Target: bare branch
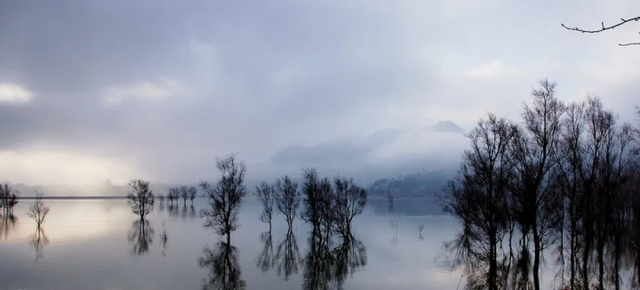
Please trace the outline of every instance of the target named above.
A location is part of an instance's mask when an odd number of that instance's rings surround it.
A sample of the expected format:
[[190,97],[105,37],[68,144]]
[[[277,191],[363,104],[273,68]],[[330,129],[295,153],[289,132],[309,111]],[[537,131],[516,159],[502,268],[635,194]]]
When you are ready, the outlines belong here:
[[635,42],[631,43],[619,43],[619,46],[633,46],[640,45],[640,42]]
[[618,23],[610,26],[605,26],[603,21],[602,23],[601,21],[601,28],[596,30],[587,30],[581,29],[577,27],[569,27],[563,24],[561,24],[565,29],[585,33],[597,33],[613,29],[620,26],[633,21],[638,21],[640,20],[640,16],[638,16],[633,18],[627,19],[621,18],[621,22]]
[[[561,24],[561,26],[568,30],[577,31],[583,33],[592,33],[590,34],[599,33],[607,30],[611,30],[615,28],[623,25],[630,22],[637,21],[635,22],[640,21],[640,16],[635,17],[627,19],[621,18],[621,21],[616,24],[609,26],[605,26],[603,21],[602,23],[601,21],[601,28],[599,29],[593,30],[589,30],[581,29],[577,27],[569,27],[564,24]],[[636,46],[636,45],[640,46],[640,42],[631,42],[627,43],[620,43],[617,45],[622,46]]]

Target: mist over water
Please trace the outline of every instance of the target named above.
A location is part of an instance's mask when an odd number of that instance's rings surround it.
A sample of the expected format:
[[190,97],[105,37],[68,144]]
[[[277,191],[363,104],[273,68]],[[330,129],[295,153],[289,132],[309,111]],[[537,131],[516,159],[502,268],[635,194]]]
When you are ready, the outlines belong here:
[[[309,237],[310,228],[298,219],[294,222],[292,235],[287,235],[287,226],[281,214],[276,217],[272,234],[268,235],[268,225],[258,221],[260,205],[254,198],[246,198],[240,213],[240,228],[231,235],[231,248],[226,248],[218,235],[203,228],[201,219],[197,217],[198,208],[206,206],[205,199],[196,199],[192,207],[189,201],[171,205],[157,202],[146,223],[141,224],[131,212],[125,200],[45,200],[52,210],[41,231],[25,214],[31,201],[24,200],[15,208],[13,220],[3,219],[0,228],[0,280],[4,289],[201,289],[204,285],[216,290],[218,286],[235,286],[228,289],[272,289],[316,289],[324,284],[336,289],[341,285],[346,289],[423,289],[427,284],[430,289],[455,289],[460,279],[460,272],[451,272],[439,261],[443,255],[442,243],[455,237],[458,227],[453,219],[428,209],[422,210],[406,205],[415,204],[415,200],[397,199],[392,213],[388,211],[386,200],[371,199],[363,214],[356,218],[353,229],[355,240],[345,246],[338,237],[324,244],[313,244]],[[232,284],[228,279],[236,276],[242,283]]]

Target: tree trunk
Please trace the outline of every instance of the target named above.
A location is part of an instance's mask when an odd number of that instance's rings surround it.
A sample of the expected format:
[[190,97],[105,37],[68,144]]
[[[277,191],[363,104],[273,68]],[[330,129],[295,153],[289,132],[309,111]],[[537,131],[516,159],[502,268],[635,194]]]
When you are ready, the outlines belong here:
[[488,282],[489,286],[489,290],[497,290],[497,252],[496,248],[497,240],[496,234],[497,233],[494,232],[490,233],[490,257],[489,276],[489,280]]
[[540,262],[541,246],[541,239],[536,224],[533,225],[534,248],[534,256],[533,271],[534,289],[536,290],[540,290],[539,271]]

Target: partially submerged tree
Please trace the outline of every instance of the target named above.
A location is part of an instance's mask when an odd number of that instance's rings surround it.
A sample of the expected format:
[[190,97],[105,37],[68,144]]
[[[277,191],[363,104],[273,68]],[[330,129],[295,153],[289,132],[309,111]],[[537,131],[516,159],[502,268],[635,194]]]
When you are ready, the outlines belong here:
[[152,191],[150,190],[148,181],[138,180],[131,180],[128,185],[132,189],[127,196],[129,204],[132,208],[133,213],[139,216],[140,220],[144,220],[146,216],[150,213],[153,207],[154,203],[154,196]]
[[[566,24],[561,24],[565,29],[579,32],[593,34],[603,32],[608,30],[612,30],[623,25],[633,22],[637,22],[640,21],[640,16],[635,17],[626,19],[621,17],[620,21],[613,25],[605,26],[604,22],[601,22],[601,27],[597,29],[586,30],[576,27],[571,27],[564,25]],[[640,42],[629,42],[625,43],[619,43],[619,46],[631,46],[640,45]]]
[[36,192],[36,201],[29,207],[28,216],[33,219],[36,223],[37,227],[40,228],[41,226],[45,221],[47,215],[48,215],[50,208],[42,203],[43,194],[38,192]]
[[0,184],[0,207],[5,215],[12,215],[13,209],[18,202],[19,191],[13,189],[7,184]]
[[508,155],[508,148],[513,136],[513,125],[508,121],[489,113],[486,118],[482,118],[476,127],[467,136],[471,142],[471,149],[464,152],[463,159],[456,179],[450,182],[448,188],[442,197],[444,211],[452,215],[462,223],[463,233],[454,243],[452,250],[456,251],[459,262],[475,260],[475,263],[467,265],[479,265],[478,269],[486,272],[478,283],[491,290],[499,289],[500,264],[499,248],[508,230],[509,213],[507,200],[509,183],[513,165]]
[[352,238],[351,225],[354,217],[362,213],[367,201],[367,193],[365,189],[355,184],[354,180],[352,178],[336,177],[334,181],[336,201],[333,210],[333,217],[336,229],[344,239],[349,240]]
[[300,201],[300,194],[298,190],[298,183],[291,180],[287,175],[282,178],[277,180],[275,188],[276,192],[276,202],[278,210],[284,215],[288,225],[288,231],[292,231],[293,222],[296,216]]
[[321,181],[315,168],[303,169],[303,182],[302,186],[303,202],[303,209],[300,215],[305,222],[312,224],[314,233],[320,228],[322,221],[322,196]]
[[170,204],[173,204],[173,201],[178,199],[180,194],[180,189],[175,187],[174,188],[170,188],[168,193],[167,196],[168,199]]
[[188,190],[190,202],[192,206],[195,198],[196,198],[197,192],[198,191],[196,187],[194,186],[190,186]]
[[183,203],[186,207],[186,202],[190,195],[189,190],[190,189],[186,186],[182,186],[179,188],[180,192],[180,197],[182,197],[183,201]]
[[[543,250],[553,243],[555,229],[562,223],[561,199],[558,193],[558,167],[561,156],[559,145],[562,128],[561,119],[566,108],[555,96],[556,83],[544,79],[540,83],[541,88],[533,90],[532,95],[534,99],[532,106],[525,104],[522,114],[523,124],[515,130],[509,150],[509,155],[513,162],[513,185],[511,189],[511,208],[514,220],[518,225],[522,235],[520,243],[522,252],[527,250],[532,239],[534,249],[533,274],[534,290],[540,290],[539,272]],[[520,256],[519,265],[528,265],[529,261],[522,260],[530,256],[526,253]],[[521,277],[528,279],[529,275],[527,269],[522,269]]]
[[210,184],[206,182],[201,182],[201,187],[209,199],[209,204],[210,208],[201,209],[199,214],[201,218],[205,218],[205,227],[212,228],[220,235],[226,235],[227,240],[227,244],[230,244],[230,234],[239,227],[238,219],[238,215],[243,199],[246,194],[246,188],[244,184],[246,169],[244,161],[238,160],[235,154],[231,154],[221,158],[216,158],[216,167],[220,171],[221,175],[220,179],[214,184]]
[[276,199],[274,188],[266,182],[262,182],[259,186],[256,186],[255,194],[262,205],[262,211],[259,217],[261,222],[268,223],[269,227],[269,233],[272,229],[272,221],[274,210],[274,206]]

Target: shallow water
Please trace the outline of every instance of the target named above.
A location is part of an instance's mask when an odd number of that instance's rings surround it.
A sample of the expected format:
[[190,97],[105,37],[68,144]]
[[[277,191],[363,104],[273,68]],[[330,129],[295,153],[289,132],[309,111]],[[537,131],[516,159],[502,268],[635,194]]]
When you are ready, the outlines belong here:
[[[3,219],[0,225],[0,289],[110,289],[200,289],[216,277],[216,255],[225,251],[219,247],[220,238],[212,231],[204,229],[197,215],[198,208],[206,205],[205,200],[196,199],[194,206],[184,206],[182,201],[171,211],[157,203],[143,230],[125,200],[45,200],[51,211],[41,231],[37,231],[34,222],[25,215],[32,201],[22,200],[16,208],[14,221]],[[239,276],[248,289],[313,289],[312,284],[328,284],[335,288],[342,284],[344,289],[456,289],[460,278],[460,272],[451,272],[436,260],[442,255],[442,243],[454,237],[458,229],[456,222],[451,218],[417,205],[426,201],[396,201],[393,213],[388,212],[386,200],[371,200],[365,212],[356,218],[354,226],[356,240],[348,247],[340,248],[341,242],[337,238],[326,250],[334,253],[329,261],[322,261],[326,256],[317,249],[309,255],[309,228],[297,218],[294,224],[294,235],[287,238],[284,217],[277,215],[270,240],[267,225],[258,221],[260,205],[248,197],[240,213],[240,228],[232,234],[233,257],[237,257]],[[164,231],[168,237],[165,244],[160,237]],[[205,247],[213,251],[208,255],[204,252]]]

